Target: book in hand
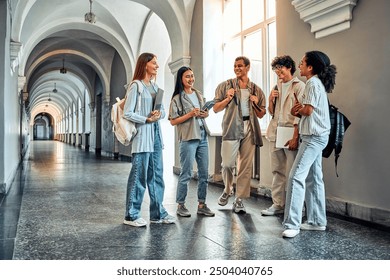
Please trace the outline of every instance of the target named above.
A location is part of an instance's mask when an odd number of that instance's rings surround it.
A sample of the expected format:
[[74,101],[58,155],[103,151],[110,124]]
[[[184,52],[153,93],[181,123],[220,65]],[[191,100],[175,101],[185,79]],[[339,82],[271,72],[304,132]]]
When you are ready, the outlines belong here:
[[285,146],[286,143],[293,138],[294,131],[294,127],[282,127],[278,126],[277,128],[276,139],[276,143],[275,147],[278,148],[288,148],[288,146]]
[[159,88],[155,99],[153,111],[154,110],[160,111],[162,106],[164,92],[165,91]]
[[215,101],[213,100],[209,100],[211,101],[207,101],[202,108],[203,111],[208,110],[209,110],[215,105]]

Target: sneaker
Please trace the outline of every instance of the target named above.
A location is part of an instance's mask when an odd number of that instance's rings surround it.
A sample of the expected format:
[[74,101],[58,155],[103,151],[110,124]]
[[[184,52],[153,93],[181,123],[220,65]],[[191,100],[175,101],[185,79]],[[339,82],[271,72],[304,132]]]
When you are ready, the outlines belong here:
[[246,213],[246,212],[245,208],[241,199],[236,199],[233,203],[233,209],[232,209],[235,213],[239,214],[237,213]]
[[215,216],[215,213],[210,210],[207,206],[206,204],[202,204],[202,207],[198,207],[197,214],[202,215],[208,216],[212,217]]
[[306,222],[302,224],[301,223],[300,229],[305,230],[320,231],[324,231],[326,230],[326,226],[316,225],[310,224]]
[[176,222],[176,221],[175,217],[172,216],[168,214],[167,216],[162,219],[158,220],[150,220],[150,223],[161,224],[161,223],[164,224],[172,224]]
[[292,238],[299,234],[300,230],[298,229],[285,229],[287,230],[283,231],[282,236],[288,238]]
[[229,198],[229,197],[233,195],[233,191],[229,194],[228,194],[224,192],[222,194],[219,198],[218,200],[218,204],[221,206],[223,206],[227,205]]
[[184,204],[179,204],[177,209],[176,214],[179,216],[186,217],[190,217],[191,215],[190,213]]
[[272,206],[267,209],[261,211],[261,214],[265,216],[271,216],[279,214],[283,214],[284,213],[284,209],[282,208],[280,208],[273,204]]
[[137,219],[132,221],[130,220],[125,219],[123,222],[123,224],[136,227],[142,227],[147,225],[147,223],[143,218],[139,218]]

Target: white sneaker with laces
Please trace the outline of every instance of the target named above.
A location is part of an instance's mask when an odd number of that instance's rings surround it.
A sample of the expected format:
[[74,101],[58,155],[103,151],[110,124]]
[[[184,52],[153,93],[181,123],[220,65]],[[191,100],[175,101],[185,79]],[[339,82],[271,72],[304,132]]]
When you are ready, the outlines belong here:
[[143,227],[147,225],[147,223],[143,218],[139,218],[137,219],[132,221],[130,220],[126,220],[126,218],[123,222],[123,224],[136,227]]

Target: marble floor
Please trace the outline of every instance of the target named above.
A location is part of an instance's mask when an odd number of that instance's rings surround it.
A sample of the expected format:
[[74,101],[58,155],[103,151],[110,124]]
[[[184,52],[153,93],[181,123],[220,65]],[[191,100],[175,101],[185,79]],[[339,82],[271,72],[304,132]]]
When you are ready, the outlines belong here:
[[[217,213],[215,217],[196,216],[196,181],[190,183],[187,206],[193,215],[188,218],[178,218],[176,224],[149,224],[143,228],[135,228],[122,224],[124,216],[125,190],[131,163],[96,156],[70,145],[54,141],[34,141],[30,143],[29,154],[24,161],[8,194],[0,197],[0,260],[143,260],[147,259],[162,260],[359,260],[390,260],[390,231],[342,219],[330,215],[326,232],[302,232],[293,239],[282,239],[282,216],[264,217],[259,214],[261,210],[271,205],[271,200],[263,197],[252,197],[245,202],[247,214],[239,215],[232,212],[230,203],[224,207],[217,205],[217,199],[221,192],[221,186],[209,185],[207,202],[210,208]],[[169,154],[165,163],[165,171],[164,175],[166,186],[164,205],[171,214],[175,215],[175,196],[177,176],[173,174]],[[148,219],[148,195],[146,194],[142,209],[143,218]]]

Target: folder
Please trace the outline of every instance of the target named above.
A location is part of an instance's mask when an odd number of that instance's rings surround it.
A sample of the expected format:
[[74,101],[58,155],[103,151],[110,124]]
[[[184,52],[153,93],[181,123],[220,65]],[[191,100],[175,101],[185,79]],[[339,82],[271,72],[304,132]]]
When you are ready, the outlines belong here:
[[154,104],[154,110],[160,111],[162,106],[164,92],[165,91],[159,88],[157,93],[156,96]]
[[288,148],[288,146],[283,146],[285,145],[287,141],[291,140],[293,137],[294,131],[294,127],[279,127],[278,125],[277,130],[276,139],[276,143],[275,147],[278,148]]

